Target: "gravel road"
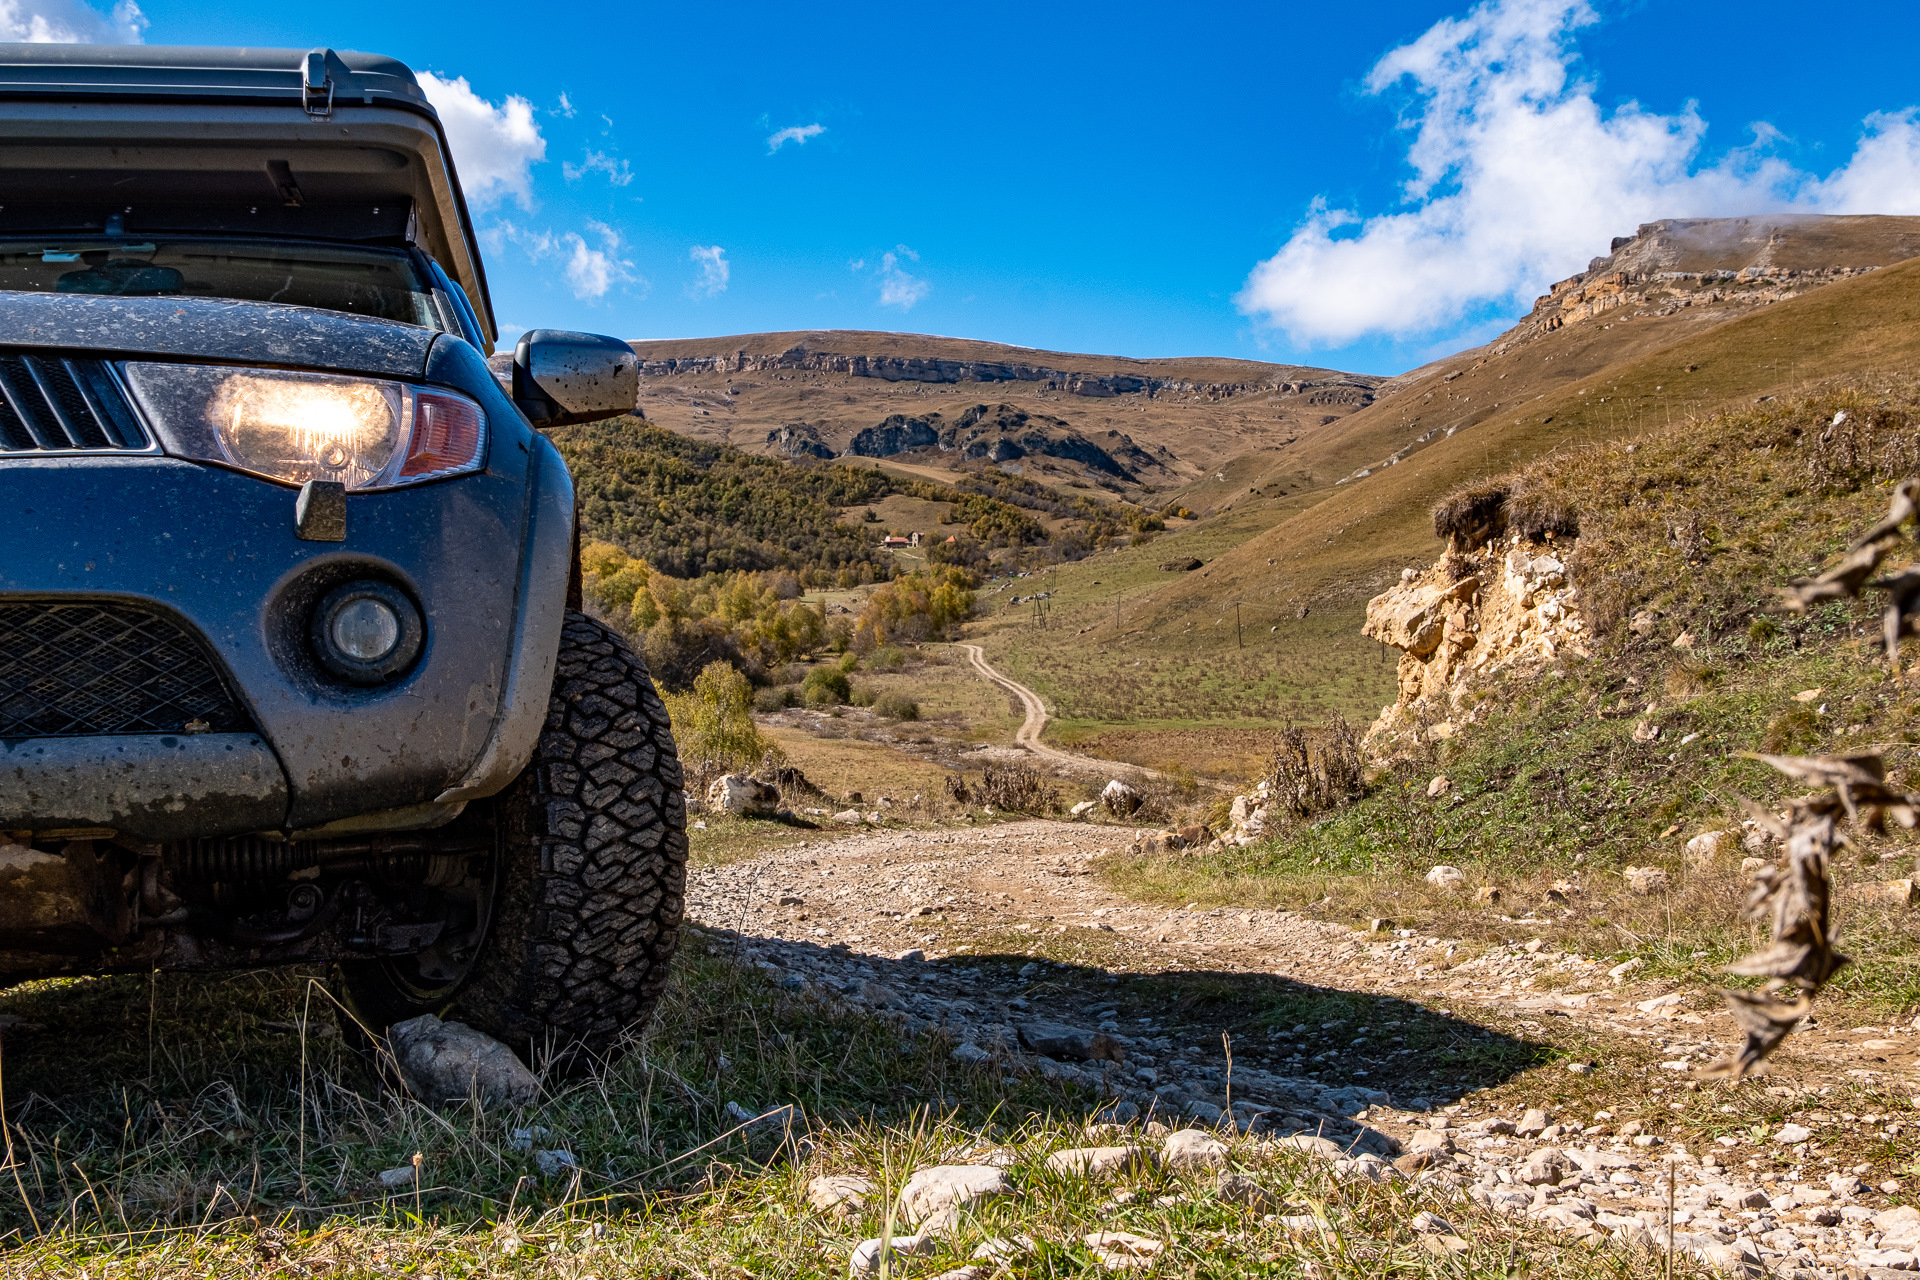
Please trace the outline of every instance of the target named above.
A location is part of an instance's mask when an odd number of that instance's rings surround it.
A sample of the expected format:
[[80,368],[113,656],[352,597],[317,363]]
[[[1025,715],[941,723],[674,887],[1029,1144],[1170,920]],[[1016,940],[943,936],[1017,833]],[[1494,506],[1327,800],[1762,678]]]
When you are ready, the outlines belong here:
[[[1372,934],[1286,911],[1168,909],[1115,895],[1090,875],[1093,859],[1126,846],[1129,828],[1034,821],[952,828],[842,832],[689,875],[690,913],[719,945],[787,989],[875,1009],[914,1033],[941,1032],[959,1058],[1009,1073],[1036,1071],[1082,1087],[1109,1116],[1174,1119],[1331,1137],[1360,1174],[1430,1180],[1499,1210],[1531,1214],[1579,1235],[1666,1239],[1667,1177],[1675,1173],[1675,1242],[1722,1269],[1761,1265],[1793,1275],[1920,1271],[1920,1213],[1904,1206],[1907,1186],[1868,1187],[1832,1153],[1842,1132],[1910,1143],[1920,1116],[1828,1114],[1830,1086],[1769,1086],[1794,1124],[1687,1144],[1661,1135],[1659,1123],[1612,1123],[1610,1112],[1530,1116],[1509,1088],[1500,1099],[1510,1115],[1475,1115],[1477,1091],[1500,1087],[1521,1069],[1607,1073],[1678,1097],[1691,1071],[1734,1039],[1730,1019],[1682,991],[1610,976],[1608,962],[1556,951],[1516,920],[1512,945],[1491,947],[1391,930]],[[1792,1040],[1780,1074],[1903,1096],[1920,1094],[1920,1031],[1902,1026],[1820,1026]]]

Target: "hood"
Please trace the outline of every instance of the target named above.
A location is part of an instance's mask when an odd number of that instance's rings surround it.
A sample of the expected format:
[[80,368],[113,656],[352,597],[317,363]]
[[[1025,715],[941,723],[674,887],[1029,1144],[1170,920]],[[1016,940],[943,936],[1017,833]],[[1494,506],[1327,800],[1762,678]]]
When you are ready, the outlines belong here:
[[8,346],[131,357],[157,356],[353,373],[410,380],[421,378],[436,331],[403,323],[312,308],[234,300],[173,297],[116,297],[0,291],[0,330]]

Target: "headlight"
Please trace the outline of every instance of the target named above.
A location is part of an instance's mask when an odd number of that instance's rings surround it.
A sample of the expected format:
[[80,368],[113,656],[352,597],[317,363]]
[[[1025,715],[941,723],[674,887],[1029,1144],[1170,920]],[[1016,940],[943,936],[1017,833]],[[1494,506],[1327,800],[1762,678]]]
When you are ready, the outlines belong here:
[[338,480],[354,491],[389,488],[479,469],[484,458],[485,418],[478,404],[462,395],[389,381],[316,374],[178,364],[131,363],[121,366],[134,396],[171,454],[227,464],[247,472],[296,485],[309,480]]

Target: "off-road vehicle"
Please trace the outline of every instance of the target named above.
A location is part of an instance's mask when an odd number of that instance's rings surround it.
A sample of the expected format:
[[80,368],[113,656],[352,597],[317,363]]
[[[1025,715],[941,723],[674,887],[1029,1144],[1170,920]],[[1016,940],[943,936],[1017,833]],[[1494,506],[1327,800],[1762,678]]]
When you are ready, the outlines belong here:
[[632,349],[608,337],[538,330],[519,338],[509,370],[489,369],[496,332],[479,250],[440,121],[409,68],[388,58],[344,52],[0,44],[0,978],[330,963],[356,1012],[374,1027],[426,1011],[459,1018],[529,1052],[547,1043],[604,1048],[645,1018],[665,979],[684,904],[685,808],[669,721],[642,664],[619,637],[580,613],[573,485],[561,457],[538,429],[632,410],[638,377]]

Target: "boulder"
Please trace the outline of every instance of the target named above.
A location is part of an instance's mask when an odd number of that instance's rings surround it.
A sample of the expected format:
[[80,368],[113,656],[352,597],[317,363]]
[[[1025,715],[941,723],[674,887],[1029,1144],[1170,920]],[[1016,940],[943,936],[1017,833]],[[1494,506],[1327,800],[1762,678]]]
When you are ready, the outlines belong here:
[[1449,604],[1470,599],[1479,586],[1477,579],[1468,577],[1449,585],[1404,583],[1372,599],[1368,605],[1363,634],[1419,658],[1428,657],[1439,645],[1445,631]]
[[770,817],[777,813],[781,803],[781,794],[778,787],[743,774],[726,774],[715,780],[708,788],[706,802],[710,810],[742,817]]
[[477,1095],[484,1106],[526,1106],[538,1099],[539,1081],[506,1045],[460,1022],[445,1022],[428,1013],[392,1026],[388,1038],[403,1080],[414,1095],[429,1104],[464,1103]]
[[1093,800],[1084,800],[1073,805],[1069,811],[1070,817],[1081,818],[1086,816],[1098,806],[1098,802]]
[[1425,875],[1425,882],[1436,889],[1450,890],[1464,887],[1467,878],[1459,869],[1448,865],[1435,865]]
[[1145,796],[1135,788],[1117,779],[1113,779],[1107,783],[1100,796],[1101,804],[1116,817],[1130,816],[1144,804]]
[[1203,562],[1196,558],[1177,559],[1162,563],[1159,567],[1162,572],[1190,572],[1201,568]]

